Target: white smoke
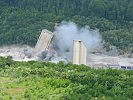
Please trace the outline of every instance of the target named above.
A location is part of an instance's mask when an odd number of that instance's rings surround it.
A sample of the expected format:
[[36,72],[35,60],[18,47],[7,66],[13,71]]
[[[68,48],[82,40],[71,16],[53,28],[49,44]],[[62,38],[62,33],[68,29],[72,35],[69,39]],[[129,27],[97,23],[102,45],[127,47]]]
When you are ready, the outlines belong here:
[[95,48],[100,44],[102,39],[100,33],[99,35],[99,30],[93,30],[89,28],[91,27],[87,26],[80,28],[79,26],[72,22],[69,22],[63,21],[60,25],[56,27],[54,32],[55,36],[55,39],[56,47],[58,47],[60,53],[63,54],[67,51],[72,51],[73,41],[73,40],[77,39],[83,41],[83,42],[87,48],[88,50],[89,51],[90,51]]

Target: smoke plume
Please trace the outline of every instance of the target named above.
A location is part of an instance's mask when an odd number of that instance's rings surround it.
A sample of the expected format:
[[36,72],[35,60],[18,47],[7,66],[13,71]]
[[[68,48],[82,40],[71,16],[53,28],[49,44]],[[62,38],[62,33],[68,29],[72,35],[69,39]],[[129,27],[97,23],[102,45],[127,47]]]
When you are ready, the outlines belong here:
[[53,41],[57,44],[55,44],[56,46],[54,47],[58,47],[58,51],[59,51],[61,55],[68,51],[72,51],[73,41],[73,40],[77,39],[83,41],[83,42],[87,48],[88,50],[89,51],[90,51],[98,46],[101,41],[102,40],[101,35],[100,35],[98,30],[93,30],[89,28],[91,27],[87,26],[83,27],[80,28],[79,26],[72,22],[69,22],[63,21],[60,25],[56,27],[54,32],[55,36],[55,40]]

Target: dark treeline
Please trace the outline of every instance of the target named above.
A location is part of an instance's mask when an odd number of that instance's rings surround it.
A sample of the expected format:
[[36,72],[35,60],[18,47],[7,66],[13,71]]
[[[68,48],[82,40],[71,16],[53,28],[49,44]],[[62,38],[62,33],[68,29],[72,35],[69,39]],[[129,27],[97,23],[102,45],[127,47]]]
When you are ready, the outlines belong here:
[[46,28],[52,31],[53,30],[56,23],[59,23],[64,20],[68,21],[69,20],[73,21],[78,24],[82,26],[87,25],[94,29],[96,28],[100,29],[100,31],[105,41],[106,42],[105,47],[109,49],[109,46],[112,45],[116,46],[120,49],[124,51],[128,50],[129,49],[125,50],[125,46],[131,49],[130,51],[133,51],[132,49],[133,45],[132,42],[133,32],[132,27],[133,29],[133,1],[131,0],[0,0],[0,45],[7,44],[15,44],[13,43],[22,44],[35,45],[36,42],[40,32],[43,28]]
[[117,20],[132,21],[133,19],[133,1],[131,0],[20,0],[22,1],[14,0],[3,0],[3,2],[1,1],[3,4],[4,5],[15,7],[23,9],[35,9],[39,11],[43,11],[44,13],[48,13],[50,12],[57,15],[61,15],[70,16],[79,15],[87,17],[90,16],[96,16],[105,18],[111,20]]

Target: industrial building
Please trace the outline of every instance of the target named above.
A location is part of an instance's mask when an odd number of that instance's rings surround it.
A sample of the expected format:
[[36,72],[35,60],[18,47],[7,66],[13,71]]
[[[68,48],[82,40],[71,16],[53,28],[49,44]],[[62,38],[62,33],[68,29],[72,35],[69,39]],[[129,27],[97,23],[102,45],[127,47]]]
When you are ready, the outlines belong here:
[[43,29],[39,38],[35,47],[35,50],[40,52],[44,51],[49,48],[50,45],[53,37],[53,33],[45,29],[44,30]]
[[73,64],[78,64],[78,65],[82,64],[87,65],[87,49],[83,43],[82,41],[78,40],[74,40],[73,43]]

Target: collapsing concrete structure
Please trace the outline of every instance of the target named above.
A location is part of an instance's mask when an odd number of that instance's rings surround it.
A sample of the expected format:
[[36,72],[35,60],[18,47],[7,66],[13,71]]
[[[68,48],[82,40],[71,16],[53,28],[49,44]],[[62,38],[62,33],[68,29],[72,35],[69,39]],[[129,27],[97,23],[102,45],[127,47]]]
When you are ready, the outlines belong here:
[[73,64],[78,64],[78,65],[82,64],[86,65],[87,63],[87,49],[84,45],[82,41],[78,40],[74,40],[73,43]]
[[42,30],[41,34],[35,47],[35,50],[41,52],[47,50],[49,48],[51,41],[53,37],[53,33],[45,29],[43,30]]
[[[45,29],[44,30],[43,29],[39,38],[35,47],[35,49],[36,53],[35,54],[37,53],[37,56],[42,60],[50,61],[52,58],[53,57],[58,54],[55,54],[57,53],[53,51],[55,51],[54,48],[51,47],[50,49],[50,47],[52,40],[52,39],[54,35],[53,33]],[[74,40],[73,45],[74,43],[73,50],[73,64],[78,64],[78,65],[82,64],[86,65],[87,63],[87,49],[84,45],[82,41],[78,40]]]

